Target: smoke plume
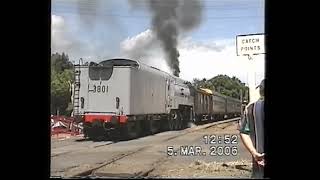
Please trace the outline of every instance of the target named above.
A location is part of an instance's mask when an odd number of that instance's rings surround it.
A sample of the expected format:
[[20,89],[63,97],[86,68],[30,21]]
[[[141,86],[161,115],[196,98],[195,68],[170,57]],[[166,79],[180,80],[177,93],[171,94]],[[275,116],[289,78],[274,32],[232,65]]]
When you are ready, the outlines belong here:
[[[188,31],[192,30],[200,25],[202,16],[202,5],[200,1],[190,0],[183,1],[181,0],[152,0],[148,1],[141,1],[148,4],[147,5],[152,14],[152,31],[154,31],[157,37],[160,41],[161,46],[166,55],[166,60],[172,70],[174,75],[179,76],[180,71],[179,64],[179,52],[177,48],[178,44],[179,33]],[[128,1],[132,4],[130,5],[139,7],[139,3],[136,1]]]
[[53,53],[58,52],[63,52],[67,53],[71,61],[78,61],[81,57],[86,61],[100,61],[108,58],[112,58],[116,55],[118,55],[118,45],[109,42],[120,42],[127,31],[117,17],[108,15],[110,9],[116,9],[118,6],[115,0],[80,0],[76,1],[72,0],[56,0],[52,2],[52,32],[51,37],[52,41],[51,49]]
[[173,74],[166,61],[162,61],[165,59],[164,53],[161,50],[160,42],[159,41],[156,36],[154,32],[153,32],[149,29],[147,29],[147,30],[135,36],[126,39],[120,43],[120,51],[121,57],[138,60],[143,63],[160,69],[171,74]]

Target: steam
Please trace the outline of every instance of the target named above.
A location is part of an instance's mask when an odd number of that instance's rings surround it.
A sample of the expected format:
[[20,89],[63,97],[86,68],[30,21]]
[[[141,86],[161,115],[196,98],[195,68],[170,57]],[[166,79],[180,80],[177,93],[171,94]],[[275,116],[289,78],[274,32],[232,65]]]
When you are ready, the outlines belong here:
[[[188,31],[192,30],[200,25],[202,16],[202,5],[200,1],[189,0],[185,1],[179,0],[152,0],[148,1],[141,1],[148,4],[148,7],[152,14],[152,31],[154,31],[158,40],[159,40],[162,48],[166,55],[165,59],[172,70],[174,75],[179,76],[180,71],[179,64],[179,58],[180,54],[177,48],[178,44],[179,33]],[[138,6],[139,3],[136,1],[128,1],[134,6]]]
[[[62,51],[67,52],[74,61],[81,57],[85,59],[89,58],[93,60],[110,58],[124,54],[133,59],[138,59],[143,62],[169,72],[179,77],[180,71],[180,65],[179,60],[180,54],[177,47],[179,46],[179,39],[183,33],[189,32],[200,25],[202,17],[202,3],[198,1],[192,0],[128,0],[129,4],[136,9],[140,9],[147,8],[151,15],[151,26],[149,30],[138,37],[131,37],[137,39],[127,39],[126,42],[138,42],[133,46],[120,44],[120,55],[119,52],[119,44],[109,43],[112,42],[120,42],[127,30],[120,21],[118,21],[116,16],[109,16],[105,8],[111,9],[117,5],[114,1],[95,0],[83,0],[79,1],[67,1],[70,7],[74,7],[75,13],[78,18],[73,24],[70,24],[70,20],[64,16],[52,14],[52,50],[57,52]],[[83,33],[83,37],[78,35]],[[66,3],[60,3],[65,6]]]
[[81,24],[83,29],[84,28],[87,30],[92,30],[96,27],[97,23],[96,22],[99,17],[98,14],[101,6],[101,2],[99,1],[89,1],[91,2],[84,0],[80,1],[76,1],[75,3],[77,12],[78,12],[78,20]]
[[149,29],[145,30],[147,31],[142,32],[134,37],[128,38],[121,42],[120,47],[120,51],[121,57],[126,57],[126,58],[138,60],[143,63],[160,69],[171,74],[172,74],[172,71],[168,65],[167,61],[163,61],[165,58],[164,53],[162,53],[161,49],[160,42],[156,37],[155,33],[153,32]]
[[[61,50],[69,54],[73,53],[77,55],[73,59],[77,61],[81,58],[92,61],[97,61],[112,58],[118,55],[119,44],[106,43],[109,42],[120,42],[127,30],[124,28],[122,23],[114,16],[108,16],[108,12],[105,10],[116,8],[117,4],[113,1],[97,0],[83,0],[79,1],[68,1],[62,2],[58,1],[54,2],[58,6],[69,7],[74,14],[72,21],[67,21],[67,16],[58,16],[64,19],[65,24],[62,25],[65,27],[58,27],[55,29],[65,30],[55,36],[60,35],[61,39],[66,43],[62,44],[60,40],[55,42],[63,45],[54,49]],[[85,35],[78,35],[83,34]]]

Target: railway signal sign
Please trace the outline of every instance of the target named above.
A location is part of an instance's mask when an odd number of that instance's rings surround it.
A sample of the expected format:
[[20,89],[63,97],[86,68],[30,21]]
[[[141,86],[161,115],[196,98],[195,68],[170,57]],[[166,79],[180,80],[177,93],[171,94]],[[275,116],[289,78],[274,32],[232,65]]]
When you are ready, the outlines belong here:
[[[259,34],[258,34],[236,35],[236,50],[237,56],[248,56],[248,60],[253,60],[253,56],[261,54],[265,54],[265,35],[261,33]],[[259,98],[259,94],[256,88],[255,76],[256,76],[254,64],[254,62],[250,61],[248,65],[248,74],[249,94],[250,102],[254,102],[255,101]]]
[[245,56],[247,55],[249,59],[252,59],[252,55],[264,54],[265,52],[265,35],[263,34],[249,34],[247,35],[238,35],[236,38],[236,44],[237,52],[237,56]]

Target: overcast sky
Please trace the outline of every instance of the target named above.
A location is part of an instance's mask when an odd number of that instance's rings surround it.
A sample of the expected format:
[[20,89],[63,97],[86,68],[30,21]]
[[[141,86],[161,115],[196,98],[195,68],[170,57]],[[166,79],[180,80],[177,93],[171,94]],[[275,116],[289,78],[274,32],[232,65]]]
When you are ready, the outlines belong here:
[[[159,68],[166,71],[170,71],[163,58],[165,58],[164,54],[151,27],[151,13],[148,9],[146,0],[130,0],[136,2],[136,6],[134,6],[126,0],[52,0],[51,49],[52,53],[59,52],[64,52],[68,54],[71,61],[78,61],[81,56],[86,61],[99,61],[110,58],[119,57],[140,57],[139,60]],[[248,34],[264,33],[264,0],[204,0],[201,21],[198,27],[189,32],[181,34],[178,38],[178,48],[180,55],[179,59],[180,63],[180,77],[191,82],[193,78],[211,78],[219,74],[224,74],[237,77],[243,82],[247,83],[248,59],[245,57],[240,57],[236,55],[236,35]],[[258,83],[264,76],[264,55],[257,55],[252,62],[256,68],[256,82]]]

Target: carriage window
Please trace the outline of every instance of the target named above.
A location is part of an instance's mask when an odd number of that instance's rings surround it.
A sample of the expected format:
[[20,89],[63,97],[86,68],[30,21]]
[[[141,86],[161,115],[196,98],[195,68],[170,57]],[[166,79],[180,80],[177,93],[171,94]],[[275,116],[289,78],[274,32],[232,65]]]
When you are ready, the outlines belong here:
[[113,72],[113,66],[89,66],[89,76],[90,80],[109,80]]

